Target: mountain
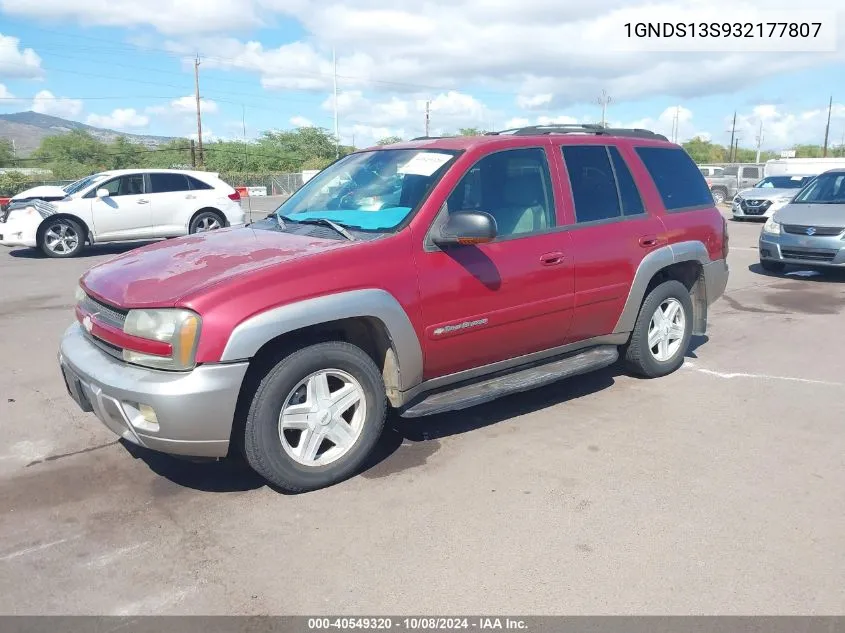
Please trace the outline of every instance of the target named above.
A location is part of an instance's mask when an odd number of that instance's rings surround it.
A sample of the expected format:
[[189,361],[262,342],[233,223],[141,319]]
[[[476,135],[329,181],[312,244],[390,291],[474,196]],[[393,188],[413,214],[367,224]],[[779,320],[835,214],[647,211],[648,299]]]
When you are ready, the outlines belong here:
[[44,137],[67,133],[73,130],[81,130],[104,142],[112,142],[118,137],[122,136],[133,142],[140,143],[148,147],[155,147],[173,140],[173,137],[131,134],[95,127],[78,122],[30,111],[5,114],[0,114],[0,138],[14,141],[18,157],[26,157],[39,146]]

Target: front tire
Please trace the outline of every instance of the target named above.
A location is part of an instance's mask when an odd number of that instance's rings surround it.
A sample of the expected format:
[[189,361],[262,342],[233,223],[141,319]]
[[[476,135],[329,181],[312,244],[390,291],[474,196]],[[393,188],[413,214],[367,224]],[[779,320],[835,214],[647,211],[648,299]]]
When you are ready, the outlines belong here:
[[662,283],[654,288],[644,300],[625,352],[625,364],[632,373],[649,378],[665,376],[675,371],[681,366],[692,335],[693,307],[689,292],[683,284],[673,279]]
[[387,409],[387,401],[381,372],[369,356],[360,348],[344,342],[327,342],[306,347],[286,356],[267,372],[256,390],[246,420],[244,435],[244,453],[250,466],[269,482],[285,492],[300,493],[333,485],[355,474],[365,461],[378,441],[384,425]]
[[720,205],[724,203],[727,198],[727,193],[723,190],[719,189],[715,189],[711,191],[713,198],[715,204]]
[[69,218],[63,217],[48,222],[46,227],[42,232],[39,239],[39,247],[47,257],[56,258],[71,258],[79,254],[84,246],[85,234],[81,224]]

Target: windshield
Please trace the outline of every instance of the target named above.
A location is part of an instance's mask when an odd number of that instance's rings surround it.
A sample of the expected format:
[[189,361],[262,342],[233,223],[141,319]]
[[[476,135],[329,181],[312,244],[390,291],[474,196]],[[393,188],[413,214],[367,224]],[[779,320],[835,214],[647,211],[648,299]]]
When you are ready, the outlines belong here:
[[765,178],[756,184],[753,188],[767,188],[790,189],[799,189],[809,182],[813,178],[810,176],[777,176],[775,177],[769,177]]
[[313,177],[277,209],[274,214],[295,221],[327,219],[352,229],[368,231],[388,231],[401,224],[422,199],[455,157],[458,152],[441,150],[395,149],[360,152],[343,158]]
[[104,177],[104,174],[93,174],[95,175],[88,176],[64,187],[63,190],[69,195],[73,195],[94,182]]
[[845,204],[845,172],[839,172],[819,175],[804,189],[799,193],[793,201],[793,203],[815,204]]

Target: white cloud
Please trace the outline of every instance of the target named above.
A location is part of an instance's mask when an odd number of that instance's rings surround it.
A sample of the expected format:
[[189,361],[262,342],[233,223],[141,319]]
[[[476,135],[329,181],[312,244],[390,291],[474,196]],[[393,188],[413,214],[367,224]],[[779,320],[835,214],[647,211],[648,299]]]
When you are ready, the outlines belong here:
[[10,92],[4,84],[0,84],[0,98],[7,100],[14,99],[14,95]]
[[[375,141],[386,136],[423,136],[425,127],[425,110],[427,100],[429,104],[430,135],[439,135],[456,132],[459,128],[482,127],[490,126],[496,113],[489,109],[480,101],[470,95],[455,91],[451,91],[439,94],[430,99],[419,96],[401,98],[395,95],[381,100],[369,98],[360,91],[339,92],[337,101],[342,143],[351,142],[351,134],[356,134],[355,143],[360,144],[359,137]],[[332,95],[322,103],[322,109],[332,112],[334,99]]]
[[[762,120],[763,133],[762,148],[776,150],[787,149],[797,144],[823,144],[828,112],[827,107],[796,112],[785,110],[773,105],[764,104],[753,107],[750,112],[737,114],[737,132],[741,147],[756,147],[756,141]],[[831,109],[831,135],[829,139],[829,145],[838,145],[845,130],[845,103],[834,103]],[[732,118],[724,121],[724,129],[730,129]]]
[[[383,9],[373,0],[347,0],[342,4],[313,0],[244,0],[244,13],[262,16],[270,23],[275,13],[298,20],[307,34],[299,41],[271,48],[259,42],[217,37],[204,40],[184,36],[170,47],[187,55],[200,50],[207,66],[256,73],[266,89],[330,91],[332,82],[331,47],[338,51],[337,69],[341,90],[381,91],[410,94],[441,92],[460,86],[474,85],[510,95],[521,108],[547,110],[593,101],[606,88],[616,102],[661,94],[674,100],[718,92],[729,93],[752,81],[845,59],[845,45],[836,53],[804,53],[781,50],[776,53],[748,53],[746,44],[720,40],[723,51],[702,51],[692,55],[648,52],[649,42],[624,37],[624,22],[666,21],[668,16],[683,16],[683,22],[755,16],[765,23],[776,11],[796,8],[785,0],[771,0],[765,7],[722,0],[599,0],[580,7],[549,4],[548,0],[497,1],[397,0],[391,9]],[[804,0],[801,11],[826,12],[828,0]],[[842,40],[845,21],[829,25]],[[678,47],[695,45],[677,40]]]
[[305,117],[301,116],[295,116],[290,119],[290,124],[296,127],[313,127],[313,122],[309,119]]
[[83,110],[83,104],[81,100],[63,97],[57,97],[47,90],[42,90],[37,93],[33,99],[31,110],[39,113],[66,118],[73,118],[78,116]]
[[6,14],[25,18],[48,19],[52,21],[73,20],[87,26],[121,26],[125,27],[150,26],[162,33],[170,34],[224,32],[229,30],[259,26],[261,22],[258,15],[258,1],[216,0],[148,0],[142,3],[131,0],[37,0],[0,0],[0,8]]
[[527,109],[539,109],[548,106],[552,102],[554,95],[550,93],[546,93],[544,94],[539,94],[530,96],[520,95],[517,98],[517,104],[520,108]]
[[90,114],[87,119],[87,124],[92,126],[118,130],[123,130],[133,128],[141,128],[145,127],[149,124],[150,120],[148,116],[140,114],[133,108],[119,108],[114,110],[111,114],[105,115]]
[[43,75],[40,58],[32,48],[21,49],[19,38],[4,35],[0,32],[0,77],[13,78],[37,78]]
[[[151,106],[145,109],[147,113],[156,115],[177,116],[196,116],[196,97],[192,94],[173,100],[165,106]],[[216,102],[210,99],[200,98],[200,106],[202,114],[212,114],[218,112],[219,108]]]

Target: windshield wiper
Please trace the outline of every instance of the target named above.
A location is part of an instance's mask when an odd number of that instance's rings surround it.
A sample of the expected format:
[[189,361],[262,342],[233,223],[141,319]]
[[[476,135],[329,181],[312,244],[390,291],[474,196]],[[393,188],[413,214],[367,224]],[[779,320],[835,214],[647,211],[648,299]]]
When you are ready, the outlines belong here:
[[328,226],[350,241],[356,241],[356,238],[341,224],[325,218],[313,218],[297,220],[284,215],[275,215],[280,228],[284,229],[285,227],[284,223],[289,222],[301,224],[306,224]]

